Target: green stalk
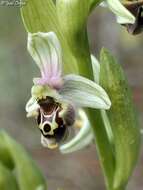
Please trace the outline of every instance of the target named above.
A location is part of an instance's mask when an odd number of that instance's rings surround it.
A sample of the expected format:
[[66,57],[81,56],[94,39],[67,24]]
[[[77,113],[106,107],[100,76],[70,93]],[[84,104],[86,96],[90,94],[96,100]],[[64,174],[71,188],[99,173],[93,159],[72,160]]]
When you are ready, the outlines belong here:
[[[99,158],[100,162],[103,172],[105,179],[106,186],[108,190],[112,190],[113,179],[114,173],[114,165],[115,165],[114,161],[114,156],[113,154],[111,145],[108,138],[104,124],[102,119],[100,110],[96,110],[88,109],[87,111],[88,117],[91,123],[91,125],[93,128],[94,133],[95,137],[95,141]],[[89,47],[87,46],[88,42],[87,36],[86,38],[85,45],[81,46],[81,44],[77,45],[86,53],[83,54],[82,52],[82,55],[81,60],[80,58],[81,63],[85,63],[81,65],[79,65],[79,73],[84,76],[88,78],[93,79],[92,69],[91,64]],[[84,54],[85,57],[83,57]]]
[[[105,182],[107,190],[124,190],[124,187],[119,187],[121,188],[115,189],[113,188],[113,184],[115,168],[115,160],[113,151],[112,146],[108,137],[107,132],[104,125],[100,110],[87,109],[86,112],[87,110],[88,117],[90,121],[93,128],[94,133],[95,137],[95,141],[100,162],[103,172],[105,180]],[[93,79],[92,67],[90,57],[90,53],[88,39],[86,32],[83,32],[83,37],[80,32],[80,37],[85,40],[83,40],[80,44],[80,40],[73,40],[72,38],[72,43],[75,42],[74,46],[78,47],[78,50],[75,51],[76,60],[78,60],[79,69],[79,73],[84,76],[90,79]],[[78,52],[77,55],[76,54],[76,52]]]
[[[89,45],[88,40],[86,27],[87,23],[86,23],[88,16],[89,12],[89,8],[87,11],[87,8],[86,1],[83,1],[82,8],[80,4],[74,1],[75,3],[72,1],[66,4],[63,0],[59,0],[57,6],[59,21],[61,20],[60,25],[61,23],[62,32],[64,36],[67,41],[71,51],[74,57],[77,62],[79,69],[79,74],[93,80],[93,75],[91,62]],[[104,174],[107,190],[112,190],[113,179],[114,173],[114,156],[112,151],[112,147],[109,141],[103,121],[101,115],[100,110],[95,110],[89,109],[87,110],[86,110],[90,121],[94,131],[96,144],[100,162]],[[83,15],[82,19],[77,20],[80,16],[78,15],[82,14],[84,14]],[[77,6],[76,8],[74,7]],[[70,20],[72,19],[73,21]]]

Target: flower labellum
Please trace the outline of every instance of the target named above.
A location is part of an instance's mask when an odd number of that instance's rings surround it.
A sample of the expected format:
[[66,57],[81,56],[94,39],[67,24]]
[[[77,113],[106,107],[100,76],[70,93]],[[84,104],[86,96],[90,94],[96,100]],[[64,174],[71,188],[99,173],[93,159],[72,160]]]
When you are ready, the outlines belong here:
[[39,107],[40,105],[39,113],[37,118],[37,122],[41,131],[42,135],[46,138],[50,139],[54,139],[57,141],[55,142],[60,142],[62,140],[63,136],[65,136],[67,132],[66,130],[67,126],[72,126],[74,123],[75,117],[75,113],[74,109],[70,104],[68,105],[64,105],[57,102],[51,97],[48,97],[47,95],[46,99],[42,99],[38,101]]
[[39,33],[28,34],[28,50],[31,55],[35,61],[39,68],[41,73],[41,77],[33,80],[34,84],[31,90],[31,97],[26,106],[27,116],[36,118],[39,128],[41,132],[41,142],[45,147],[52,148],[56,147],[67,139],[70,129],[74,126],[77,116],[77,111],[79,108],[86,107],[100,109],[109,109],[111,105],[110,99],[104,89],[94,82],[84,77],[74,74],[64,75],[62,71],[62,52],[61,48],[60,43],[55,33],[51,32],[47,33],[37,32]]

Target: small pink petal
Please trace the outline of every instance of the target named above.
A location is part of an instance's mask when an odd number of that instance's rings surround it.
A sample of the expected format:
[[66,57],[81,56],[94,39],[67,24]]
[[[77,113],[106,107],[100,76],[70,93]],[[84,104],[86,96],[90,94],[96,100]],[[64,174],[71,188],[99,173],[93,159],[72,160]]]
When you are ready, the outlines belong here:
[[57,77],[53,77],[51,78],[34,78],[33,80],[34,84],[39,85],[47,85],[56,90],[58,90],[62,88],[63,84],[63,80],[61,78]]

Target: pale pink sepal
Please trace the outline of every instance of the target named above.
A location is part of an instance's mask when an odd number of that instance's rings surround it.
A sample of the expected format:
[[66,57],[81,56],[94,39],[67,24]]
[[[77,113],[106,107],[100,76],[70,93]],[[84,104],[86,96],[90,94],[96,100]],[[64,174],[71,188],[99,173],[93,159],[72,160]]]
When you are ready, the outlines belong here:
[[34,79],[34,83],[36,84],[45,85],[47,84],[52,87],[57,89],[61,87],[62,81],[61,74],[62,76],[62,56],[60,43],[55,33],[51,32],[47,33],[37,32],[39,33],[32,33],[34,34],[29,33],[28,36],[28,50],[31,55],[40,69],[41,73],[41,77],[39,78]]

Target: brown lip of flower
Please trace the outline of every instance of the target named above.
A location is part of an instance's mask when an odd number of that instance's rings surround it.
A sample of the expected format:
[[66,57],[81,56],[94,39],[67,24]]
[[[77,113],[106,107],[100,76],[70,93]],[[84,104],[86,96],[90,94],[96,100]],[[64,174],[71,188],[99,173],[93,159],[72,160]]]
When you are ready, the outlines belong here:
[[51,115],[53,111],[54,111],[58,108],[59,104],[60,103],[55,102],[53,98],[51,97],[47,97],[44,99],[38,100],[38,105],[39,103],[40,107],[46,116],[47,115]]
[[[52,139],[57,143],[64,140],[68,135],[68,131],[70,127],[74,124],[75,120],[75,111],[71,104],[67,105],[66,109],[64,109],[63,105],[59,103],[57,103],[55,99],[51,97],[48,96],[43,99],[38,100],[37,103],[38,103],[40,107],[39,109],[39,113],[37,117],[37,122],[39,126],[42,125],[42,129],[41,127],[39,127],[41,132],[44,137],[48,139]],[[57,127],[53,130],[52,130],[52,126],[53,120],[54,118],[54,123],[58,124],[57,125]],[[52,134],[51,131],[53,131]],[[62,112],[62,116],[61,114]]]
[[143,30],[143,15],[142,17],[143,9],[143,0],[138,0],[140,1],[128,1],[122,4],[135,16],[136,20],[134,24],[126,24],[122,26],[128,27],[127,28],[128,32],[131,34],[135,35],[141,33]]

